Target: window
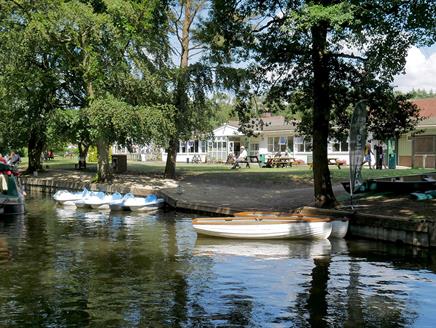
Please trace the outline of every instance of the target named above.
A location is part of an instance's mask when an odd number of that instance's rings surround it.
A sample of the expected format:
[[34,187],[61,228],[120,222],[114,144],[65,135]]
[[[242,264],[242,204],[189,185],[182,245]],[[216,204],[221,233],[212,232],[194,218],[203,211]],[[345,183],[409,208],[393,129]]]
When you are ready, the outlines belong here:
[[330,142],[332,152],[347,152],[348,150],[348,141],[342,141],[342,142],[335,140],[334,140]]
[[312,142],[311,138],[295,137],[294,140],[294,144],[295,142],[297,152],[311,152],[312,150]]
[[207,145],[205,141],[194,140],[190,140],[185,142],[183,141],[179,142],[179,146],[177,150],[178,153],[198,153],[200,148],[202,152],[206,152],[206,147]]
[[272,153],[277,152],[284,152],[289,151],[293,152],[293,137],[291,136],[285,137],[287,136],[279,136],[275,137],[268,137],[268,152]]
[[251,143],[250,146],[250,150],[249,155],[251,156],[255,156],[259,154],[259,144],[257,143]]

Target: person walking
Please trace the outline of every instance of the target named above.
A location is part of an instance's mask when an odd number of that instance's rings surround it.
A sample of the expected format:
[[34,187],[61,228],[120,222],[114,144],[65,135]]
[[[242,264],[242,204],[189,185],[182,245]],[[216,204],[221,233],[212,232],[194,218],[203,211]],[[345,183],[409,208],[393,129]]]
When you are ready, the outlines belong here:
[[365,145],[364,152],[364,161],[362,162],[362,166],[366,163],[368,163],[369,169],[372,169],[372,159],[371,155],[375,155],[374,154],[371,148],[371,144],[369,142]]

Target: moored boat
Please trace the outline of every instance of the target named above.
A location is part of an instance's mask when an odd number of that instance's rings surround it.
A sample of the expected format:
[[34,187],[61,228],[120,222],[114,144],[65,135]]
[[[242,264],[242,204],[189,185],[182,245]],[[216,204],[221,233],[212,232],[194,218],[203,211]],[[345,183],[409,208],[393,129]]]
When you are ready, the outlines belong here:
[[126,193],[121,199],[113,199],[109,204],[110,210],[113,211],[117,211],[128,210],[127,206],[126,208],[124,204],[124,203],[127,199],[134,198],[134,195],[130,193]]
[[[410,193],[422,191],[426,191],[436,189],[436,173],[428,173],[424,174],[406,176],[388,177],[384,178],[370,179],[366,180],[354,193],[369,192],[367,191],[376,192]],[[342,182],[344,189],[348,192],[350,192],[350,182]]]
[[162,198],[158,198],[156,195],[152,194],[145,197],[137,197],[129,198],[123,202],[123,206],[131,210],[132,211],[138,212],[142,212],[156,210],[164,205],[164,201]]
[[267,217],[280,219],[285,218],[290,216],[294,217],[303,218],[309,215],[315,218],[320,218],[328,220],[332,223],[332,231],[329,238],[344,238],[347,233],[349,224],[349,217],[351,213],[340,211],[319,209],[307,207],[300,209],[296,212],[260,211],[256,211],[238,212],[233,215],[243,217]]
[[76,205],[76,201],[80,200],[84,198],[90,194],[90,192],[85,188],[80,192],[71,192],[67,190],[60,190],[56,192],[53,196],[53,199],[59,204],[65,206],[70,206],[75,207]]
[[330,236],[332,229],[332,224],[330,220],[318,217],[282,216],[278,217],[264,216],[243,216],[239,217],[225,217],[203,218],[194,218],[192,221],[193,227],[198,234],[226,238],[253,239],[326,239]]
[[102,198],[106,195],[105,194],[104,192],[89,192],[89,193],[85,195],[81,198],[77,200],[74,202],[76,207],[81,208],[91,208],[91,203],[88,203],[88,200],[96,198]]
[[24,196],[22,191],[17,181],[16,177],[18,174],[14,169],[14,168],[6,164],[0,163],[0,216],[15,215],[24,213]]
[[111,202],[124,199],[123,198],[123,197],[120,193],[116,192],[114,193],[115,194],[107,195],[103,193],[98,193],[85,199],[84,201],[85,205],[87,205],[94,209],[104,210],[109,209],[110,209],[110,206]]

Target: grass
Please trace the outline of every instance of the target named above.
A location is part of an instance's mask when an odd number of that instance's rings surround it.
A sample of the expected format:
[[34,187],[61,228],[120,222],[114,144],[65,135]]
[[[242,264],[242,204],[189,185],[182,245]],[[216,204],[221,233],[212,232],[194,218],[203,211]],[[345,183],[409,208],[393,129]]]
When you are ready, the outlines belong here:
[[[311,183],[313,179],[312,172],[307,165],[296,166],[289,168],[261,168],[256,164],[252,164],[250,168],[245,168],[244,164],[241,169],[233,170],[229,170],[230,166],[222,164],[197,164],[177,163],[176,171],[178,175],[182,177],[203,175],[210,177],[214,176],[216,180],[232,178],[239,180],[254,180],[260,183],[267,181],[274,183],[281,183],[289,181],[300,183]],[[132,174],[137,174],[155,176],[162,176],[164,171],[165,166],[165,162],[146,162],[128,161],[128,172]],[[434,169],[403,169],[381,170],[371,170],[364,168],[362,174],[364,179],[419,174],[434,171]],[[61,157],[55,157],[55,159],[43,162],[45,170],[55,169],[74,170],[74,165],[78,161],[75,159],[68,159]],[[333,183],[349,180],[349,168],[344,166],[341,170],[336,167],[330,166],[331,177]],[[96,163],[88,163],[87,171],[96,171]],[[25,169],[27,166],[27,158],[24,158],[20,168]]]

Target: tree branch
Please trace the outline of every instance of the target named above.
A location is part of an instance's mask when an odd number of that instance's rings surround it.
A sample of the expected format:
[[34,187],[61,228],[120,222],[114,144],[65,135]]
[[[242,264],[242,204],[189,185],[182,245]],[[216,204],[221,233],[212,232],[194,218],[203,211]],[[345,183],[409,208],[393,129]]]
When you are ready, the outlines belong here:
[[341,58],[355,59],[356,60],[365,61],[368,59],[360,56],[357,56],[353,54],[337,53],[330,53],[329,55],[330,57]]

